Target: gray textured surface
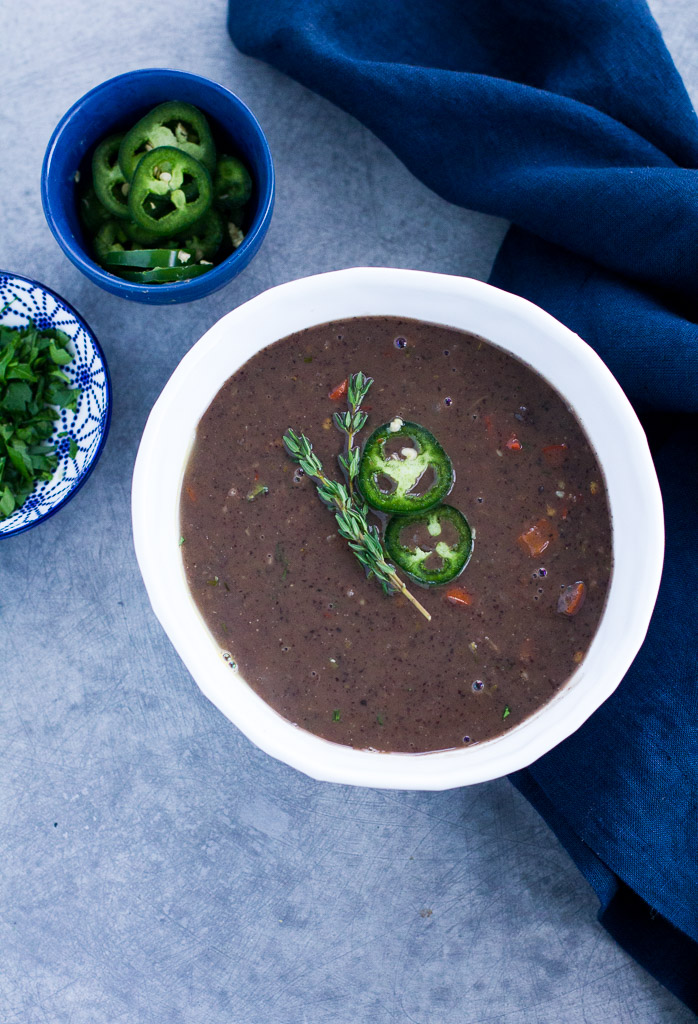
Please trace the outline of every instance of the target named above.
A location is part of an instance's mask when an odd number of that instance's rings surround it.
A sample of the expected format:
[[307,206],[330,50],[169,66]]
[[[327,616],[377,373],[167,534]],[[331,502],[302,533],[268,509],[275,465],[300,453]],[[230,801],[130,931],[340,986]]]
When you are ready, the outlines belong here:
[[[269,759],[250,745],[196,690],[149,610],[132,551],[129,522],[129,475],[149,408],[181,356],[221,314],[269,286],[303,275],[359,264],[394,265],[486,277],[505,225],[449,206],[426,191],[362,126],[279,74],[237,54],[225,36],[223,0],[172,0],[165,4],[23,0],[0,8],[3,103],[0,109],[1,266],[43,280],[75,304],[95,329],[108,355],[115,389],[113,433],[91,482],[58,517],[0,547],[0,1021],[4,1024],[277,1024],[411,1021],[415,1024],[683,1024],[694,1018],[622,952],[595,922],[596,900],[550,832],[506,781],[444,794],[392,794],[320,785]],[[87,282],[59,252],[42,218],[38,185],[43,150],[57,118],[87,89],[124,69],[167,64],[202,73],[234,89],[256,112],[268,134],[278,173],[278,201],[271,230],[260,254],[239,280],[208,300],[177,308],[147,308],[112,297]],[[694,0],[655,0],[652,5],[694,98],[698,97],[698,7]]]

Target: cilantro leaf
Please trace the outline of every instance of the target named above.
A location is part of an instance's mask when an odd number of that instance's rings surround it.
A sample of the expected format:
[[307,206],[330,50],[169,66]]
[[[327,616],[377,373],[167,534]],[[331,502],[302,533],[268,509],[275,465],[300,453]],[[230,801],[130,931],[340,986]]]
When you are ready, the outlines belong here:
[[6,486],[0,497],[0,514],[5,518],[10,515],[11,515],[15,507],[15,501],[13,493],[8,486]]
[[28,384],[24,382],[12,382],[7,386],[4,396],[0,405],[6,412],[22,413],[26,410],[27,404],[32,400],[32,391]]
[[54,363],[61,365],[65,365],[71,362],[73,357],[69,352],[62,348],[58,348],[52,341],[49,347],[50,356]]

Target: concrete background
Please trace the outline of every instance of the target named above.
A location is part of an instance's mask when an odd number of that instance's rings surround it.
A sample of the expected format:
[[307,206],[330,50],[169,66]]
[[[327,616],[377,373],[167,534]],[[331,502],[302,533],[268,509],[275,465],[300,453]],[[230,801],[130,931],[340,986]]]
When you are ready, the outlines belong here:
[[[226,36],[224,0],[171,0],[166,3],[11,0],[0,8],[1,91],[0,118],[0,266],[42,280],[75,304],[99,336],[109,360],[115,394],[112,431],[105,453],[89,484],[58,517],[0,547],[0,1023],[5,1024],[296,1024],[412,1022],[416,1024],[683,1024],[695,1018],[621,951],[595,921],[596,899],[548,829],[506,781],[441,794],[375,792],[317,784],[261,754],[199,694],[149,610],[132,551],[129,516],[130,476],[139,438],[151,405],[182,355],[225,312],[271,285],[312,273],[356,265],[389,265],[486,277],[506,224],[447,204],[428,192],[358,123],[280,74],[237,53]],[[223,292],[188,306],[155,309],[111,297],[88,282],[62,255],[44,223],[39,196],[40,164],[52,128],[71,103],[96,83],[131,68],[161,65],[193,70],[229,86],[253,108],[267,132],[278,172],[278,201],[268,238],[253,264]],[[694,0],[653,0],[651,5],[695,101],[698,96],[698,6]]]

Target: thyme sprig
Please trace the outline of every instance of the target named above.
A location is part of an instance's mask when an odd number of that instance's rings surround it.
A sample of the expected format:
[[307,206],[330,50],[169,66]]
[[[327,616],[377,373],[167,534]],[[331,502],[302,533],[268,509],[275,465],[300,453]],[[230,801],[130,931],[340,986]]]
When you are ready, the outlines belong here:
[[[377,527],[368,523],[366,506],[358,503],[345,485],[330,479],[324,473],[322,464],[313,450],[312,444],[304,434],[298,435],[290,427],[282,438],[288,454],[315,483],[318,495],[323,503],[334,512],[339,534],[348,541],[350,547],[359,561],[365,568],[369,577],[374,576],[381,584],[386,593],[400,592],[430,621],[432,616],[409,591],[397,574],[394,566],[386,560]],[[350,453],[359,450],[349,447],[347,455],[347,471],[350,481],[357,474],[351,470],[356,458]],[[353,418],[357,413],[353,409],[350,414]],[[354,427],[350,438],[357,432]]]
[[360,449],[353,444],[355,437],[363,428],[367,420],[367,413],[360,411],[360,407],[374,381],[360,371],[348,377],[347,388],[347,401],[350,409],[343,413],[335,412],[334,417],[335,426],[347,436],[347,448],[346,453],[339,456],[338,460],[347,477],[349,497],[353,497],[355,479],[358,473],[361,454]]

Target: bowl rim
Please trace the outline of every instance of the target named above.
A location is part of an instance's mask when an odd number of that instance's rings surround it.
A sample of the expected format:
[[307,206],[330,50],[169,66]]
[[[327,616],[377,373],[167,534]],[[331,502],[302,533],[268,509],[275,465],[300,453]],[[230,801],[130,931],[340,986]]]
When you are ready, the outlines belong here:
[[17,273],[0,269],[0,276],[22,281],[40,289],[50,295],[72,315],[90,339],[96,350],[103,366],[105,378],[106,402],[106,415],[103,432],[90,462],[84,474],[58,503],[32,521],[16,528],[0,534],[0,541],[20,534],[46,521],[64,507],[81,489],[93,471],[101,455],[109,433],[112,411],[112,385],[107,361],[102,348],[93,330],[73,306],[58,293],[41,282]]
[[78,98],[58,121],[51,135],[43,159],[41,173],[41,198],[44,214],[54,238],[73,264],[95,283],[124,296],[131,295],[145,298],[152,295],[153,285],[128,281],[104,270],[63,232],[53,210],[49,189],[51,166],[63,132],[88,101],[121,81],[165,75],[172,75],[211,89],[233,103],[250,123],[261,143],[263,163],[269,179],[256,220],[256,226],[246,234],[241,245],[225,259],[199,278],[178,282],[157,284],[158,304],[174,296],[181,297],[193,283],[206,279],[207,294],[228,282],[231,269],[241,261],[245,266],[251,249],[250,260],[268,229],[275,198],[275,174],[273,160],[267,138],[256,117],[244,101],[229,89],[217,82],[194,73],[173,68],[153,67],[131,70],[112,77],[98,84]]
[[[580,337],[528,300],[472,279],[418,271],[383,268],[354,268],[291,281],[266,291],[221,317],[184,356],[156,402],[146,424],[135,463],[132,490],[132,522],[136,555],[153,610],[201,691],[251,740],[268,753],[318,780],[390,789],[439,790],[491,780],[528,766],[571,734],[616,690],[644,640],[657,596],[663,564],[664,530],[661,494],[645,434],[624,392],[602,360]],[[490,321],[490,340],[535,368],[572,407],[595,448],[605,478],[612,517],[620,507],[628,526],[629,508],[641,499],[643,528],[654,542],[630,551],[631,531],[613,526],[614,571],[604,612],[584,660],[550,701],[509,731],[470,747],[416,754],[359,750],[323,739],[290,723],[265,703],[237,673],[232,675],[187,588],[179,546],[179,492],[196,425],[227,377],[261,348],[306,326],[364,315],[403,316],[489,335],[476,327],[478,302]],[[529,343],[515,340],[510,348],[499,335],[517,321],[541,349],[554,340],[565,356],[551,376],[515,348]],[[568,375],[573,392],[585,386],[584,412],[552,378]],[[438,304],[442,317],[411,312],[411,305]],[[214,379],[216,358],[232,369]],[[230,343],[231,335],[247,348],[239,356]],[[289,329],[280,331],[273,318],[279,312]],[[352,308],[354,312],[328,312],[328,307]],[[619,572],[618,553],[624,558],[623,572]],[[474,321],[469,328],[462,318],[467,315]],[[609,479],[608,464],[613,464],[614,477]]]

